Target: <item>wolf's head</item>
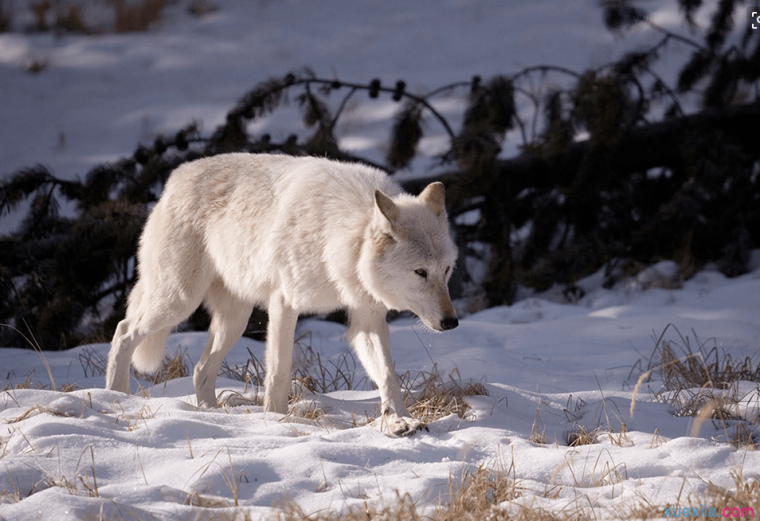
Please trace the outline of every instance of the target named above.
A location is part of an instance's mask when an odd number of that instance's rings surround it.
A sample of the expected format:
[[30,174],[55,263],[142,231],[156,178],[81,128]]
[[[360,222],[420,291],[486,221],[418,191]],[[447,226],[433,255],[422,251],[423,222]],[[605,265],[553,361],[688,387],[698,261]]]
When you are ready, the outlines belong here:
[[445,191],[442,182],[429,184],[418,197],[403,194],[390,198],[379,190],[375,192],[375,203],[372,217],[362,249],[360,275],[365,285],[372,295],[390,309],[410,310],[418,316],[427,327],[439,331],[452,329],[459,324],[448,292],[448,282],[454,268],[457,256],[457,249],[450,235],[444,201]]

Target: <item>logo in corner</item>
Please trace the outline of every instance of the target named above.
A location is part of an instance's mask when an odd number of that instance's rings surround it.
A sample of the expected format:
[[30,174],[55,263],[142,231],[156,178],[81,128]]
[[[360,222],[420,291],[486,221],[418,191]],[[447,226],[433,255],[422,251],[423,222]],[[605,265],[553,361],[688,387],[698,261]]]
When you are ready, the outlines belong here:
[[752,28],[753,30],[757,30],[760,26],[760,12],[754,11],[753,11],[751,16],[752,24]]

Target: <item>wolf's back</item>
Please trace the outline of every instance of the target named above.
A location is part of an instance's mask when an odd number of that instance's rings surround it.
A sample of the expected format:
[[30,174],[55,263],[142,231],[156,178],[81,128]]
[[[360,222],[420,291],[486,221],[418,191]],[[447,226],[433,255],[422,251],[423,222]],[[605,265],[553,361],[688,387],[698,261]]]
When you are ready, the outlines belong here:
[[[355,271],[358,249],[374,209],[374,192],[378,189],[391,196],[401,193],[401,188],[383,172],[363,165],[284,155],[224,154],[183,164],[173,172],[159,201],[148,219],[139,251],[141,277],[148,275],[155,280],[162,279],[174,291],[182,293],[185,286],[197,286],[195,279],[221,279],[240,299],[264,304],[274,289],[280,289],[296,308],[313,308],[314,295],[319,295],[325,306],[333,306],[347,290],[345,274]],[[145,274],[150,269],[160,269],[160,273]]]

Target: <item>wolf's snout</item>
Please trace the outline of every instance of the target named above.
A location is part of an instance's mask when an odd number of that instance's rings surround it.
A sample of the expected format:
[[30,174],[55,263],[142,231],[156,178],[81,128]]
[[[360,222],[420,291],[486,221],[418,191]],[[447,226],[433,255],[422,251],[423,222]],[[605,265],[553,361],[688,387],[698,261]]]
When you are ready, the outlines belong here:
[[440,325],[442,330],[449,330],[453,329],[457,327],[459,323],[457,318],[455,317],[447,317],[442,320]]

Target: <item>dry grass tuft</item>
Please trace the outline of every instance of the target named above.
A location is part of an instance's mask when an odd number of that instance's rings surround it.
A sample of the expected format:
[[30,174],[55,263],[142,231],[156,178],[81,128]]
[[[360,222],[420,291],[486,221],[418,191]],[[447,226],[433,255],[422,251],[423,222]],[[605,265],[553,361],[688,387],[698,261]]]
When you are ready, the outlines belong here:
[[[165,356],[158,370],[154,373],[150,374],[146,374],[135,371],[134,374],[135,378],[149,381],[154,385],[178,378],[189,376],[191,373],[189,361],[189,357],[186,350],[180,347],[172,356]],[[86,345],[79,355],[79,360],[84,372],[85,377],[100,376],[106,374],[107,361],[106,357],[97,351]]]
[[[760,381],[760,365],[749,357],[739,360],[734,360],[729,353],[720,354],[718,347],[713,339],[713,344],[708,350],[707,341],[698,343],[697,351],[693,351],[688,337],[682,337],[684,346],[679,346],[673,342],[662,341],[660,354],[662,370],[665,381],[671,386],[702,387],[711,387],[719,389],[729,389],[731,385],[737,381]],[[680,356],[675,350],[681,350]]]
[[10,474],[10,472],[6,469],[8,473],[10,483],[13,490],[4,490],[0,491],[0,505],[7,503],[16,503],[20,502],[23,498],[20,490]]
[[66,412],[57,411],[41,405],[34,405],[19,416],[18,417],[7,420],[8,424],[18,423],[38,414],[46,413],[50,414],[54,416],[67,417],[74,416]]
[[31,374],[25,377],[23,382],[15,384],[6,384],[2,390],[3,392],[8,391],[12,389],[42,389],[46,388],[40,383],[33,383],[31,379]]
[[363,377],[359,382],[355,382],[356,372],[356,362],[352,352],[344,352],[337,356],[337,361],[330,360],[327,364],[322,363],[321,355],[313,350],[311,332],[306,332],[295,340],[293,365],[295,378],[302,390],[312,393],[327,393],[342,390],[350,390],[367,388],[369,381]]
[[99,493],[96,473],[94,451],[91,445],[90,445],[84,449],[77,464],[77,469],[88,449],[89,449],[91,460],[91,474],[87,473],[86,469],[78,470],[77,472],[77,476],[85,489],[86,492],[89,497],[100,497]]
[[251,351],[250,348],[246,348],[248,352],[249,357],[244,366],[229,366],[225,359],[222,363],[220,375],[233,380],[244,382],[246,386],[250,385],[254,387],[263,387],[265,378],[265,367]]
[[202,495],[197,492],[191,492],[185,499],[184,504],[195,507],[200,507],[205,509],[220,508],[228,508],[231,506],[228,500],[223,498],[206,495]]
[[[161,407],[154,412],[148,405],[144,405],[135,415],[132,419],[118,400],[114,404],[114,416],[118,425],[121,427],[123,421],[125,424],[125,428],[130,432],[139,428],[141,419],[146,428],[149,428],[146,420],[155,418],[156,413]],[[121,413],[117,409],[117,405],[121,409]]]
[[600,430],[598,427],[590,430],[586,427],[577,423],[576,423],[571,430],[566,433],[565,440],[568,446],[575,447],[599,443],[599,438]]
[[431,372],[420,371],[413,376],[409,371],[400,377],[401,384],[405,402],[415,401],[408,408],[413,417],[425,423],[430,423],[455,413],[459,418],[465,418],[471,406],[463,399],[469,396],[488,395],[487,388],[480,382],[473,382],[463,383],[457,369],[452,370],[445,381],[435,364]]
[[[715,422],[717,428],[723,428],[727,432],[738,423],[744,423],[743,427],[736,426],[736,434],[728,441],[737,446],[754,446],[754,439],[746,423],[748,419],[741,415],[737,406],[745,397],[739,393],[739,381],[759,382],[755,391],[760,397],[760,364],[751,357],[736,360],[728,353],[722,352],[714,338],[702,341],[693,330],[693,338],[683,335],[673,324],[669,324],[655,340],[655,346],[647,365],[640,376],[634,389],[631,410],[633,415],[637,395],[642,385],[651,379],[652,374],[659,373],[662,379],[662,387],[656,391],[650,391],[656,400],[671,407],[675,416],[695,417],[690,435],[697,436],[703,424],[709,420]],[[679,341],[665,340],[665,334],[670,328],[677,333]],[[632,370],[643,366],[639,360]]]
[[[713,390],[732,391],[738,381],[760,382],[760,362],[756,362],[752,357],[736,360],[728,353],[722,353],[715,339],[700,341],[696,333],[692,331],[696,347],[692,346],[692,342],[689,336],[684,336],[673,324],[669,324],[655,340],[655,346],[646,367],[639,378],[639,383],[648,382],[654,372],[660,372],[664,389],[655,395],[675,407],[677,415],[690,416],[696,415],[703,405],[715,397]],[[673,329],[680,338],[680,343],[663,339],[668,329]],[[640,361],[634,365],[632,372],[641,365]]]
[[758,447],[756,437],[750,428],[744,423],[737,423],[734,427],[734,432],[729,437],[729,442],[738,449],[757,450]]
[[544,445],[550,442],[545,434],[545,428],[539,431],[535,422],[532,427],[531,435],[528,437],[528,441],[532,442],[538,445]]
[[163,382],[174,379],[188,376],[191,374],[188,364],[186,363],[187,355],[186,351],[179,351],[172,357],[165,357],[161,367],[154,377],[153,383]]
[[545,434],[545,427],[541,428],[542,423],[540,417],[540,407],[542,403],[541,397],[539,392],[538,400],[538,404],[536,410],[536,414],[531,429],[531,434],[528,438],[528,441],[541,445],[548,443],[548,439]]
[[[23,382],[15,384],[6,384],[0,391],[4,392],[13,389],[27,389],[48,390],[52,390],[51,386],[43,384],[39,382],[32,382],[31,376],[27,376]],[[75,384],[69,383],[62,383],[54,390],[67,393],[82,388]]]
[[[307,393],[316,394],[323,394],[340,390],[352,390],[358,388],[355,381],[356,369],[356,362],[352,353],[348,352],[338,355],[337,362],[329,361],[325,365],[320,354],[314,351],[311,346],[311,332],[307,332],[295,339],[292,377],[296,384],[289,397],[289,403],[293,404],[302,400]],[[224,361],[221,368],[221,375],[234,380],[240,381],[257,389],[263,387],[266,373],[264,364],[247,348],[249,357],[244,366],[230,366]],[[368,386],[368,381],[364,378],[358,384],[360,389]]]
[[[13,492],[3,491],[0,495],[0,505],[4,502],[17,502],[38,492],[54,487],[60,488],[72,495],[78,496],[83,494],[89,497],[96,498],[100,497],[99,492],[96,471],[94,451],[90,444],[83,449],[77,462],[74,478],[70,479],[63,475],[55,475],[41,468],[42,478],[34,484],[23,498],[12,478],[10,481],[13,487]],[[90,461],[89,466],[85,463],[88,453]]]
[[325,426],[320,422],[326,415],[325,411],[312,401],[303,400],[290,407],[286,418],[298,418],[309,422],[313,422],[321,426]]
[[84,372],[84,377],[101,376],[106,374],[107,358],[100,353],[89,346],[84,346],[78,356],[78,357]]
[[461,479],[455,480],[449,476],[449,502],[438,506],[436,510],[434,519],[442,521],[449,521],[491,519],[507,519],[506,512],[498,506],[503,503],[511,501],[521,495],[517,485],[514,460],[506,470],[502,464],[489,468],[482,464],[473,471],[463,469]]

